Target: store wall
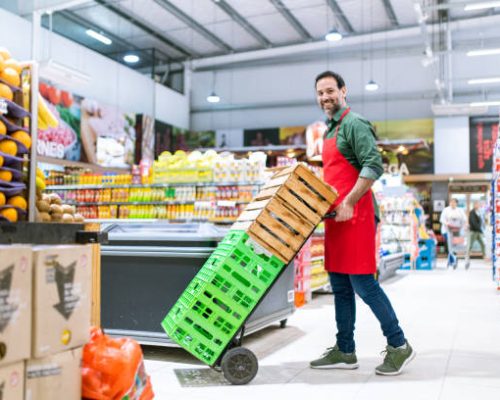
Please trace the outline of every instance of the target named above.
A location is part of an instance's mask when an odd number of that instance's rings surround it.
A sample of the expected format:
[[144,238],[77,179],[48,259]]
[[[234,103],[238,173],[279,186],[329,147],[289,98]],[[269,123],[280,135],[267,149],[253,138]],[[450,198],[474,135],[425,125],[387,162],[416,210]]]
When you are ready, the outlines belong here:
[[436,174],[466,174],[470,172],[470,156],[469,127],[469,117],[446,117],[444,118],[436,118],[434,125],[435,132],[434,133],[435,147],[434,162]]
[[[90,97],[110,105],[115,105],[125,112],[155,115],[157,119],[184,128],[189,128],[189,98],[154,82],[150,78],[76,43],[66,39],[56,34],[51,34],[43,28],[40,42],[41,48],[40,60],[51,58],[60,63],[73,68],[90,76],[91,80],[89,84],[84,86],[69,85],[66,89],[85,97]],[[29,60],[31,56],[31,22],[0,8],[0,29],[1,45],[9,48],[14,57],[23,60]]]
[[[210,106],[206,101],[206,97],[212,90],[214,75],[211,71],[193,73],[193,88],[191,98],[191,124],[193,129],[219,129],[252,128],[280,126],[306,125],[324,117],[315,100],[314,81],[317,74],[327,69],[335,70],[344,77],[348,90],[348,100],[353,109],[372,120],[432,118],[430,106],[432,99],[426,94],[434,91],[434,75],[421,65],[421,56],[395,56],[389,59],[377,59],[373,61],[373,74],[380,86],[380,90],[374,93],[369,93],[364,90],[364,85],[370,78],[370,60],[353,59],[344,61],[338,60],[325,61],[326,58],[311,62],[299,62],[276,65],[220,70],[215,72],[215,91],[221,98],[221,104]],[[230,105],[229,111],[225,105]]]

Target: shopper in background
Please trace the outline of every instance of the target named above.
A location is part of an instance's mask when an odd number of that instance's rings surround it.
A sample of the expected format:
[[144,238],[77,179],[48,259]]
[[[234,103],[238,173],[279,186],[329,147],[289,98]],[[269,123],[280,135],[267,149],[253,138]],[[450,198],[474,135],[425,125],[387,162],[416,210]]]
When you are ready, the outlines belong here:
[[464,211],[460,208],[458,208],[458,204],[456,199],[452,197],[448,207],[445,207],[440,216],[441,230],[442,233],[448,248],[448,267],[452,265],[455,270],[458,264],[458,258],[454,250],[454,242],[462,233],[467,221]]
[[480,213],[480,204],[477,200],[473,204],[474,208],[470,211],[469,216],[469,240],[466,257],[465,264],[465,269],[469,269],[470,265],[470,253],[473,245],[477,240],[480,245],[483,257],[486,255],[485,250],[485,245],[483,239],[483,220]]
[[337,330],[337,344],[327,350],[322,357],[310,363],[311,368],[354,369],[359,367],[355,351],[354,332],[356,315],[355,294],[356,292],[370,308],[379,321],[388,343],[383,363],[375,368],[375,373],[383,375],[398,375],[408,363],[414,358],[415,354],[404,335],[390,301],[375,279],[376,267],[375,244],[375,206],[370,188],[383,172],[382,160],[376,144],[374,130],[370,123],[361,116],[352,112],[346,103],[347,90],[343,78],[329,70],[317,76],[315,85],[318,104],[326,114],[328,127],[323,147],[324,180],[338,191],[339,196],[332,208],[336,214],[335,219],[325,219],[325,267],[329,274],[334,296]]

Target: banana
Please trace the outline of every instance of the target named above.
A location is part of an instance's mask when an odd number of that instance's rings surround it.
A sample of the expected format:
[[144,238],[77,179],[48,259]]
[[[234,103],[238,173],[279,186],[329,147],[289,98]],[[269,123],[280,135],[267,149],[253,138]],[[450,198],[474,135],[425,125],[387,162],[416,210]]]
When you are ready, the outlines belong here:
[[43,98],[39,93],[38,95],[38,110],[39,114],[49,127],[55,128],[58,127],[59,123],[58,121],[47,106],[44,99]]

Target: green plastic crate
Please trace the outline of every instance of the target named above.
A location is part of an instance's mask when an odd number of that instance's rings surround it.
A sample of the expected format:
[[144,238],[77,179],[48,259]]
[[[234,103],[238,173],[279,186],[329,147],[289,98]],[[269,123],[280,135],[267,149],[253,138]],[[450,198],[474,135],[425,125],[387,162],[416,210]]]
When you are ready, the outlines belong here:
[[162,325],[169,337],[206,364],[213,365],[267,290],[273,283],[285,265],[277,257],[264,254],[256,254],[248,243],[249,236],[243,231],[230,231],[193,279],[164,319]]

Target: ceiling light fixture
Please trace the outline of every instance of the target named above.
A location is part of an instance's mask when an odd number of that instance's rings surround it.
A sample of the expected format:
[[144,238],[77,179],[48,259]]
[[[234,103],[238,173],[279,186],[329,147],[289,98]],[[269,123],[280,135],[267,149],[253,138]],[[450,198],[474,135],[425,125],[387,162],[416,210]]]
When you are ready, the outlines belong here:
[[87,35],[106,45],[110,45],[112,44],[112,40],[102,34],[95,31],[91,29],[87,29],[86,32]]
[[472,79],[468,80],[468,84],[472,85],[477,84],[485,84],[496,83],[500,83],[500,77],[493,77],[491,78],[484,78]]
[[337,42],[341,40],[342,40],[343,36],[338,30],[334,28],[335,29],[330,30],[325,36],[325,40],[329,41],[330,42]]
[[489,49],[482,49],[469,51],[466,53],[468,57],[469,56],[479,56],[496,55],[500,54],[500,48],[493,48]]
[[133,64],[138,62],[140,61],[140,57],[134,54],[126,54],[123,58],[123,60],[127,63]]
[[212,103],[219,103],[220,101],[220,97],[214,92],[213,92],[206,98],[207,102]]
[[377,91],[379,89],[379,85],[372,79],[370,79],[368,83],[365,86],[365,90],[370,91]]
[[491,8],[500,7],[500,1],[484,1],[486,2],[473,3],[465,5],[464,10],[466,11],[470,11],[486,9]]
[[489,101],[475,102],[471,102],[470,105],[472,107],[492,106],[500,106],[500,100],[496,100],[494,101]]

